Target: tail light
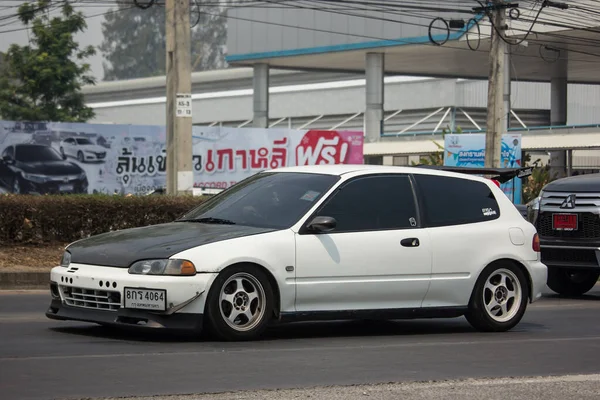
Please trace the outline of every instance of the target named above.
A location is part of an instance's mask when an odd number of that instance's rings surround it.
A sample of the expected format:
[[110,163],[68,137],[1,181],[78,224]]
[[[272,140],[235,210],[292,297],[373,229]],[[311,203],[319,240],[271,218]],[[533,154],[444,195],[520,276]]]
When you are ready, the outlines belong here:
[[542,251],[541,250],[539,237],[538,233],[535,233],[534,238],[533,236],[532,247],[533,251],[538,252]]
[[498,187],[499,187],[501,186],[499,181],[495,180],[496,179],[491,179],[494,184]]

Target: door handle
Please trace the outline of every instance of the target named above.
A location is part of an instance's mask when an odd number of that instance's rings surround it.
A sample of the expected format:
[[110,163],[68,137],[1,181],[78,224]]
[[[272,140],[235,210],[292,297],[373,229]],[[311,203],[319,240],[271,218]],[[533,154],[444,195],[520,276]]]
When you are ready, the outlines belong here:
[[401,245],[405,247],[417,247],[421,244],[420,243],[418,238],[407,238],[400,241]]

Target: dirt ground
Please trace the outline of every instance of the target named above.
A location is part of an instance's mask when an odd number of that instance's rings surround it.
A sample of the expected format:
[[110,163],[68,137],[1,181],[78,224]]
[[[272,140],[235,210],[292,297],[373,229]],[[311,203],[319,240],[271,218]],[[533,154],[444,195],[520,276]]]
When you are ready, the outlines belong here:
[[57,243],[41,246],[24,245],[14,246],[0,246],[0,272],[43,272],[48,271],[53,267],[60,264],[59,263],[66,244]]

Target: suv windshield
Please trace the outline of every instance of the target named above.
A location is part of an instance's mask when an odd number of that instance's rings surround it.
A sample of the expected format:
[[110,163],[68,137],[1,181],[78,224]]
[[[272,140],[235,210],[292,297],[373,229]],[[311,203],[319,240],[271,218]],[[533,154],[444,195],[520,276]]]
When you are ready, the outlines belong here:
[[63,160],[60,154],[56,150],[52,148],[47,146],[37,145],[20,145],[16,147],[16,160],[23,162],[34,162],[57,161],[61,161]]
[[339,180],[338,176],[302,173],[259,173],[233,186],[229,189],[212,198],[182,217],[179,221],[183,221],[222,224],[233,224],[280,229],[289,228],[295,223]]

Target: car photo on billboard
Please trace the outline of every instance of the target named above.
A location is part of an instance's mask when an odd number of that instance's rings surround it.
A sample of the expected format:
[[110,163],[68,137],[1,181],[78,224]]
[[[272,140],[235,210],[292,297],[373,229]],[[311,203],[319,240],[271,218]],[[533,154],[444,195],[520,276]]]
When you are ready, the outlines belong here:
[[85,171],[78,165],[65,159],[58,151],[49,146],[34,144],[15,144],[7,147],[2,151],[0,161],[0,183],[7,191],[17,194],[49,194],[72,193],[88,193],[88,181]]

